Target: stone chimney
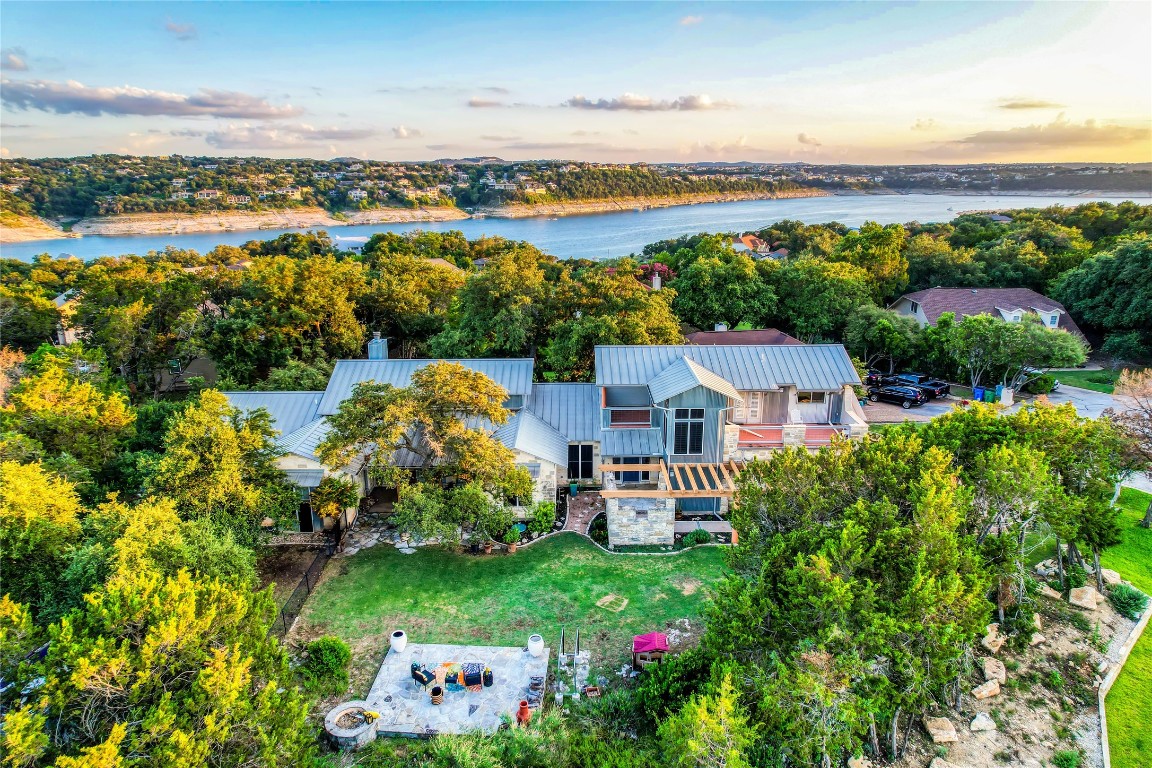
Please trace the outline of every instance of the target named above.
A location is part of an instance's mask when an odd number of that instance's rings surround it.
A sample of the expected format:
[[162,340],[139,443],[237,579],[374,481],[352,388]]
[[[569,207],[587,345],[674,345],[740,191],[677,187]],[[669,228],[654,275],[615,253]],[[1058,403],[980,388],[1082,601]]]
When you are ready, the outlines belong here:
[[369,342],[367,346],[367,356],[369,360],[384,360],[388,359],[388,342],[386,338],[382,338],[380,332],[373,332],[373,337]]

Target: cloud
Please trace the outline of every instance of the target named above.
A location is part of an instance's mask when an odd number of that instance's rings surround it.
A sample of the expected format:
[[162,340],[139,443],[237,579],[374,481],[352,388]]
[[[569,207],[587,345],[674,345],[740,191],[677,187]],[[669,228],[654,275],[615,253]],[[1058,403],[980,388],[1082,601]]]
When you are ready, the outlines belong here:
[[453,151],[467,148],[459,144],[449,144],[445,143],[443,144],[427,144],[425,148],[436,151]]
[[1045,125],[1035,124],[1003,130],[988,130],[979,132],[958,140],[954,143],[964,146],[991,149],[1012,150],[1028,148],[1041,149],[1080,147],[1111,146],[1149,141],[1152,135],[1148,126],[1140,127],[1111,124],[1102,124],[1090,119],[1082,123],[1072,123],[1061,113],[1054,121]]
[[549,152],[556,151],[569,152],[578,151],[585,152],[590,151],[628,153],[635,153],[641,151],[636,148],[622,147],[600,142],[530,142],[522,141],[507,144],[500,148],[507,150],[530,151],[540,151]]
[[801,144],[809,146],[821,147],[822,143],[815,138],[805,133],[802,132],[797,135],[797,141]]
[[564,102],[561,106],[589,110],[630,111],[695,111],[734,108],[736,104],[726,101],[714,101],[706,94],[683,96],[673,100],[655,100],[649,97],[626,93],[617,98],[594,100],[578,95]]
[[1045,100],[1019,97],[1015,98],[1003,99],[998,103],[998,109],[1009,110],[1026,110],[1049,109],[1056,109],[1064,107],[1065,105]]
[[205,136],[205,140],[209,145],[221,149],[278,149],[307,147],[332,141],[362,140],[376,135],[376,131],[369,129],[355,129],[331,127],[319,128],[304,124],[292,125],[254,126],[244,125],[229,125],[225,128],[208,132]]
[[939,130],[942,126],[934,118],[918,118],[910,129],[914,131],[932,131]]
[[403,139],[414,138],[422,136],[422,132],[416,129],[410,128],[403,125],[400,125],[392,128],[393,137],[397,139]]
[[169,131],[169,135],[176,137],[202,137],[206,135],[206,132],[201,130],[187,129],[178,129]]
[[486,135],[481,135],[479,138],[486,141],[499,142],[513,142],[518,141],[523,137],[516,136]]
[[480,89],[480,90],[488,92],[502,95],[506,95],[510,94],[510,90],[504,87],[496,86],[487,86]]
[[[597,131],[592,131],[581,129],[577,129],[579,130],[572,131],[570,135],[579,137],[592,136],[598,136],[603,135],[603,132]],[[630,132],[626,130],[625,133]]]
[[83,114],[95,117],[102,115],[191,116],[250,119],[281,119],[303,114],[303,109],[289,105],[280,106],[272,105],[264,98],[238,92],[202,88],[197,94],[189,95],[126,86],[110,87],[88,87],[76,81],[58,82],[40,80],[16,81],[0,80],[0,100],[17,109],[34,109],[61,114]]
[[484,99],[477,97],[473,97],[468,100],[467,105],[472,108],[501,108],[507,106],[504,102],[496,100]]
[[188,23],[186,24],[178,23],[169,18],[165,25],[165,29],[174,36],[177,40],[184,41],[188,41],[196,39],[198,35],[198,31],[195,25]]
[[0,50],[0,70],[7,71],[27,71],[28,69],[26,52],[23,48],[17,47],[7,47]]
[[704,19],[704,17],[699,15],[689,15],[681,18],[679,22],[680,26],[694,26],[700,24]]
[[733,156],[746,157],[754,153],[760,153],[764,151],[748,145],[747,136],[742,135],[734,142],[702,142],[698,141],[692,144],[681,146],[679,150],[680,155],[696,157],[703,155],[718,157]]
[[36,125],[24,123],[10,123],[0,122],[0,129],[6,130],[13,129],[24,129],[36,127]]

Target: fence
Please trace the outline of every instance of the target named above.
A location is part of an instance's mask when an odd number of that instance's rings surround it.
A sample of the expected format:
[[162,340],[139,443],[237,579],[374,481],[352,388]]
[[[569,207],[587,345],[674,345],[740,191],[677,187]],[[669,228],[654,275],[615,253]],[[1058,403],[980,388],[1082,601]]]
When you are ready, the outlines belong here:
[[306,600],[318,583],[321,574],[331,555],[330,549],[325,549],[318,554],[306,570],[295,588],[282,607],[275,621],[268,633],[282,640],[288,633],[299,615]]

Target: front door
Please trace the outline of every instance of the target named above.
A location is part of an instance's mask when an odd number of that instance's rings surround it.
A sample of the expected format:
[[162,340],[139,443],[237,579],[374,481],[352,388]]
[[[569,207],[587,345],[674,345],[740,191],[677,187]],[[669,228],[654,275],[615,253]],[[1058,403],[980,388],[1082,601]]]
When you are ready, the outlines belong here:
[[312,510],[309,502],[301,502],[298,507],[298,520],[300,533],[310,533],[314,532]]

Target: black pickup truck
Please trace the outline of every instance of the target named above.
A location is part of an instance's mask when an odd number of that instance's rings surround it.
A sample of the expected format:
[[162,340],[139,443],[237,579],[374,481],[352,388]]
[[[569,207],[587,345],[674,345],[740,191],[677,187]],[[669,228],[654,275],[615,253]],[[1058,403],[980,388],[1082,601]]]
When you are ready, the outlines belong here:
[[888,386],[911,387],[920,391],[929,399],[936,399],[950,394],[950,385],[946,382],[918,373],[905,373],[885,374],[875,371],[868,373],[866,383],[870,386]]

